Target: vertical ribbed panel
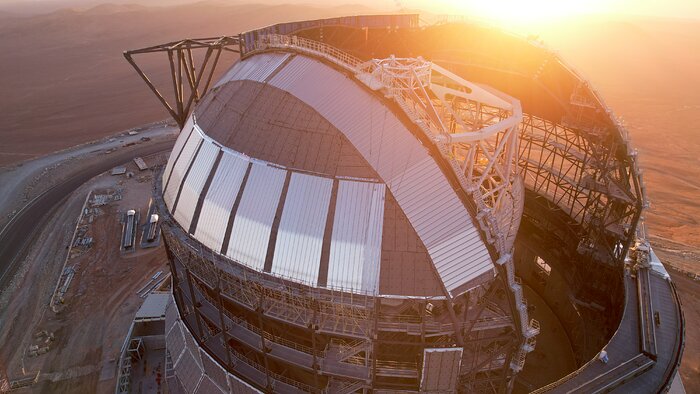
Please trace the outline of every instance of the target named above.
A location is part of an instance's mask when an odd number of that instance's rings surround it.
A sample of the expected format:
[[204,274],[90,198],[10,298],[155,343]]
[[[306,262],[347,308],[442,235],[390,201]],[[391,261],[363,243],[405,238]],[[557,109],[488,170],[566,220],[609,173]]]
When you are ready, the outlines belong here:
[[441,171],[432,159],[428,157],[418,164],[406,170],[404,174],[388,181],[387,184],[414,227],[417,233],[424,243],[442,280],[448,290],[452,290],[487,271],[494,268],[487,250],[463,205],[443,176]]
[[232,80],[249,80],[261,82],[265,81],[291,54],[289,53],[266,53],[257,55],[234,64],[224,76],[219,80],[215,86],[222,85]]
[[189,229],[195,209],[204,185],[211,171],[213,164],[220,149],[209,140],[205,139],[201,148],[184,182],[174,217],[183,229]]
[[222,245],[230,213],[237,196],[249,163],[248,158],[229,152],[225,151],[220,162],[202,206],[198,225],[194,234],[197,239],[212,250],[219,251]]
[[426,348],[424,351],[424,357],[423,368],[421,376],[421,392],[448,393],[452,393],[457,391],[457,383],[460,371],[463,348],[436,348],[432,349]]
[[189,137],[193,127],[194,123],[193,114],[187,120],[185,125],[182,129],[175,143],[168,160],[164,171],[162,177],[162,184],[164,187],[167,183],[173,166],[176,159],[177,158]]
[[376,294],[378,287],[381,251],[382,230],[384,214],[385,185],[381,184],[349,181],[340,181],[332,232],[327,287],[372,294]]
[[316,285],[317,281],[326,220],[331,194],[333,181],[331,179],[296,173],[293,173],[285,201],[276,243],[271,272],[310,285]]
[[164,200],[169,209],[172,209],[174,203],[177,196],[180,185],[200,142],[202,141],[202,137],[197,126],[195,126],[191,136],[189,138],[185,144],[179,157],[173,166],[172,173],[168,182],[163,184],[164,190]]
[[387,184],[428,250],[431,259],[446,288],[451,291],[493,268],[493,263],[469,213],[456,194],[443,172],[422,144],[379,99],[358,86],[358,82],[315,60],[297,55],[276,75],[271,79],[270,84],[289,92],[311,106],[342,132],[372,166]]
[[264,264],[272,225],[286,176],[287,171],[257,163],[254,163],[244,189],[241,201],[236,214],[230,238],[227,256],[251,268],[262,271]]

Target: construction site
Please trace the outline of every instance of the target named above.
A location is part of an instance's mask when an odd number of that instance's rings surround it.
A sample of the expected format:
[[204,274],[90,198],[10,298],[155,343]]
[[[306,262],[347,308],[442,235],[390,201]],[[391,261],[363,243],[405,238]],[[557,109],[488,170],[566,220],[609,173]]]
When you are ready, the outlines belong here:
[[[27,257],[27,261],[39,261],[44,263],[28,266],[14,292],[3,294],[8,316],[15,316],[3,329],[2,351],[5,362],[0,379],[6,385],[2,389],[23,392],[106,392],[114,390],[118,363],[116,356],[135,313],[148,295],[168,289],[170,283],[164,249],[158,238],[148,242],[149,221],[134,222],[135,247],[124,250],[123,235],[128,224],[123,220],[129,210],[134,210],[144,216],[148,214],[154,178],[152,168],[139,169],[138,163],[126,164],[124,173],[112,170],[92,179],[80,187],[42,230],[40,240]],[[167,157],[161,154],[140,159],[155,165],[163,165]]]
[[[40,175],[15,187],[32,204],[69,181],[78,184],[74,193],[50,196],[63,202],[47,221],[20,225],[42,227],[16,276],[0,294],[0,352],[0,392],[231,393],[633,393],[684,392],[678,371],[685,344],[685,321],[676,287],[650,243],[644,221],[648,202],[637,154],[624,125],[586,79],[541,42],[467,20],[447,18],[426,26],[417,14],[351,16],[283,23],[227,36],[180,40],[123,52],[126,59],[177,125],[155,124],[55,156],[56,164],[26,164]],[[164,86],[149,74],[158,56],[170,78]],[[75,168],[95,166],[96,178]],[[22,221],[22,209],[8,219],[10,224]]]
[[[675,286],[651,247],[644,227],[645,189],[637,158],[625,128],[591,85],[555,53],[535,41],[473,23],[448,20],[422,27],[418,15],[357,16],[279,24],[231,36],[185,40],[124,52],[129,61],[182,129],[167,163],[156,178],[154,197],[172,276],[172,296],[164,308],[165,384],[170,393],[260,392],[281,393],[430,392],[664,392],[679,383],[678,370],[684,346],[684,320]],[[174,101],[156,87],[138,65],[139,55],[161,53],[171,71]],[[211,77],[222,52],[237,52],[241,57],[216,83]],[[129,392],[129,378],[121,380],[117,392]]]

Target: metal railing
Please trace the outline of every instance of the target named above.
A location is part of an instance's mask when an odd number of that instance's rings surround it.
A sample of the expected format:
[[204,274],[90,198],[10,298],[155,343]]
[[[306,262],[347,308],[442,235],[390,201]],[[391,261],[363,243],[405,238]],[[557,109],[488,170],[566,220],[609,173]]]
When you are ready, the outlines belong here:
[[286,377],[269,370],[262,365],[239,352],[231,346],[228,346],[231,354],[235,359],[255,369],[260,372],[269,376],[274,381],[278,381],[308,393],[314,393],[322,391],[312,386]]
[[[325,357],[325,350],[316,350],[312,348],[273,334],[261,329],[245,320],[236,316],[225,308],[221,309],[224,316],[229,319],[232,323],[242,327],[247,330],[254,333],[259,336],[263,337],[268,341],[305,353],[311,355],[315,355],[318,357]],[[200,291],[200,293],[217,311],[219,308],[216,307],[217,303],[206,291]]]
[[354,73],[362,62],[361,60],[334,47],[320,42],[300,37],[275,34],[267,34],[261,36],[256,40],[252,49],[246,53],[246,56],[262,51],[273,49],[291,49],[323,58],[332,62]]

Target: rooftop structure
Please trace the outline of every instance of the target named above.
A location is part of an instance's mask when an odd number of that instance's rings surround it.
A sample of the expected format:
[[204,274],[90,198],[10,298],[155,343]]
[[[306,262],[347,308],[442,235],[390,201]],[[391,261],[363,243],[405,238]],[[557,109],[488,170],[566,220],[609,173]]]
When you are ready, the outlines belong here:
[[[156,197],[173,275],[174,296],[166,339],[172,370],[168,382],[173,391],[355,392],[360,391],[455,392],[609,390],[666,389],[675,376],[683,345],[683,319],[673,285],[648,245],[641,220],[645,204],[641,176],[625,130],[587,83],[551,52],[533,43],[484,27],[461,23],[419,27],[416,15],[350,17],[282,24],[219,39],[188,40],[126,53],[134,66],[133,54],[163,50],[177,55],[178,71],[172,74],[178,102],[171,106],[140,72],[183,129],[160,180]],[[538,361],[530,356],[538,334],[548,335],[530,315],[524,285],[545,302],[566,332],[577,368],[545,385],[532,383],[528,367],[536,369]],[[239,51],[242,57],[208,91],[207,58],[223,50]],[[206,48],[205,63],[196,69],[190,55],[193,48]],[[604,347],[610,359],[606,365],[597,359]],[[562,350],[538,347],[545,355]]]

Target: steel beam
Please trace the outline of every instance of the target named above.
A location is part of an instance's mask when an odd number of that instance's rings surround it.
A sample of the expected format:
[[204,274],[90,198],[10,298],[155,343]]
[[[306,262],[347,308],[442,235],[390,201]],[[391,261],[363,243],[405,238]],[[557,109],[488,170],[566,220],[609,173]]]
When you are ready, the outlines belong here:
[[[240,36],[223,36],[214,38],[187,39],[134,50],[125,51],[124,56],[170,115],[177,123],[180,128],[182,128],[192,108],[209,89],[222,52],[240,53]],[[170,103],[136,62],[133,56],[143,54],[152,54],[155,53],[167,53],[174,97],[174,104]],[[197,68],[194,61],[193,50],[206,50],[202,64]],[[185,96],[185,78],[188,83],[189,95]],[[203,88],[200,90],[202,80],[205,80]]]

